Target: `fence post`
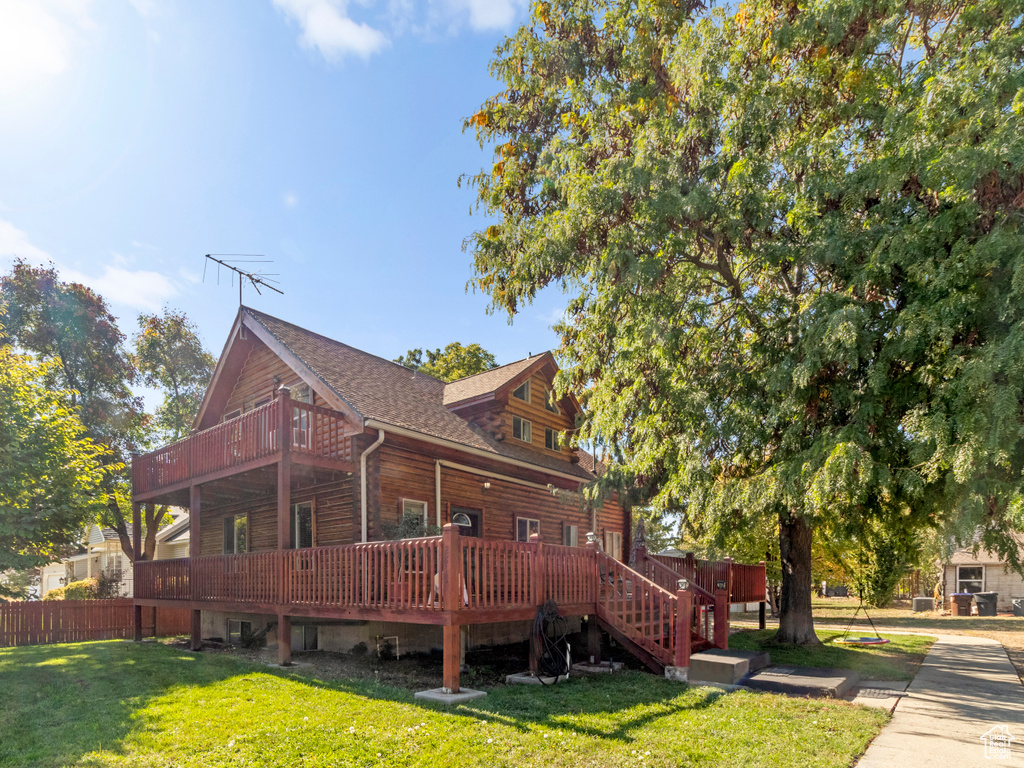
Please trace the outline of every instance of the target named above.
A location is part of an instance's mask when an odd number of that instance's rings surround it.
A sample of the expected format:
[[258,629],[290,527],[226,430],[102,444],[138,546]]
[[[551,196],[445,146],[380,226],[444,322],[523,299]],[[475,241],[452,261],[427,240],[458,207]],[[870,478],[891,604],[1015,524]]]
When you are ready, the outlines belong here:
[[539,608],[547,599],[547,557],[542,536],[538,533],[530,535],[530,543],[535,545],[533,553],[533,585],[535,602]]
[[600,550],[596,534],[588,531],[585,547],[590,553],[590,561],[593,566],[591,588],[593,592],[593,606],[590,613],[587,617],[587,631],[588,655],[592,664],[601,664],[601,639],[597,616],[597,606],[600,596],[600,574],[598,560],[598,554]]
[[462,553],[458,526],[449,523],[442,528],[441,571],[440,575],[443,606],[446,614],[443,629],[443,690],[447,693],[458,693],[460,689],[461,651],[461,632],[458,620],[458,612],[461,608],[460,584],[461,580]]
[[724,649],[728,649],[728,636],[729,632],[728,623],[729,608],[728,593],[724,590],[716,590],[715,594],[714,615],[714,644],[717,648]]

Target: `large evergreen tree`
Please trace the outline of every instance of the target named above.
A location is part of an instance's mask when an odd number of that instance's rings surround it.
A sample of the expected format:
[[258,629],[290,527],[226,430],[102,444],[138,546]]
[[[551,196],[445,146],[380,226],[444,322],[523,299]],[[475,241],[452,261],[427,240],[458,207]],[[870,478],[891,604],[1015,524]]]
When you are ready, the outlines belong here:
[[558,284],[571,295],[562,333],[563,385],[579,393],[588,413],[579,437],[612,445],[622,460],[606,477],[641,485],[660,506],[684,509],[725,529],[776,520],[783,578],[779,640],[816,643],[811,616],[811,547],[814,528],[826,526],[834,538],[904,547],[922,527],[945,527],[963,537],[978,529],[985,544],[1019,566],[1009,530],[1024,528],[1024,135],[1023,0],[937,0],[920,7],[890,0],[762,0],[720,6],[674,0],[556,0],[534,3],[532,21],[500,47],[491,71],[504,87],[466,122],[495,153],[494,163],[471,180],[494,223],[472,236],[477,286],[491,295],[493,307],[513,315],[545,285]]

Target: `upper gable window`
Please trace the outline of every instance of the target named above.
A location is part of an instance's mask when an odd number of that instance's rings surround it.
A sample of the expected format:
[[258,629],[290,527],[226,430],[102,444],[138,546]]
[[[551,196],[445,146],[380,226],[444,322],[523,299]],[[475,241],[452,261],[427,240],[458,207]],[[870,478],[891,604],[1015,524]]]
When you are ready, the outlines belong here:
[[528,403],[530,402],[530,383],[529,379],[513,391],[512,396],[517,399],[521,400]]
[[560,414],[560,410],[555,401],[554,390],[547,390],[544,405],[546,410],[553,413]]
[[515,415],[513,418],[513,438],[529,443],[532,442],[532,423]]

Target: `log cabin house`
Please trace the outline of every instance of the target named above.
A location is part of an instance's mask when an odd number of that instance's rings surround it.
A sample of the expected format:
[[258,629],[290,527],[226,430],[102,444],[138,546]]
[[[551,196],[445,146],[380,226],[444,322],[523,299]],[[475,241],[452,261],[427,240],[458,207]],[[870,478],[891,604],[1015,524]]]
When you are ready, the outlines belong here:
[[[725,645],[728,603],[763,601],[764,567],[647,557],[642,549],[632,569],[621,562],[630,550],[630,511],[617,497],[586,507],[578,492],[601,468],[587,452],[571,448],[566,436],[574,428],[579,406],[574,398],[552,396],[556,360],[547,352],[448,384],[249,308],[241,307],[189,437],[133,460],[133,500],[136,519],[146,504],[187,506],[191,521],[189,558],[135,563],[136,614],[146,605],[192,608],[192,644],[274,626],[280,663],[288,663],[294,647],[344,651],[388,637],[403,651],[444,648],[444,689],[457,693],[460,658],[466,647],[526,639],[530,621],[545,600],[554,599],[565,617],[590,616],[590,655],[599,655],[598,624],[654,669],[686,663],[692,643]],[[392,541],[401,528],[439,534]]]

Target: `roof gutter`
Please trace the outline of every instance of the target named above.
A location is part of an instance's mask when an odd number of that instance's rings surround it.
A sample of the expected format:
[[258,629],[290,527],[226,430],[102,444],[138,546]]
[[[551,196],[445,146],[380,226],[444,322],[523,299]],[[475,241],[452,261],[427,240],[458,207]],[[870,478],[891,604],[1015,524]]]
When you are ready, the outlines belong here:
[[407,437],[431,444],[449,448],[483,458],[531,470],[539,473],[572,481],[581,484],[587,482],[587,479],[543,467],[523,461],[502,456],[451,441],[430,436],[423,433],[369,419],[363,423],[367,427],[382,430],[386,429],[394,434]]
[[382,444],[385,438],[386,434],[383,428],[378,427],[378,436],[376,441],[363,451],[360,457],[360,478],[361,526],[361,541],[364,543],[368,541],[368,514],[367,491],[367,458],[372,453]]

